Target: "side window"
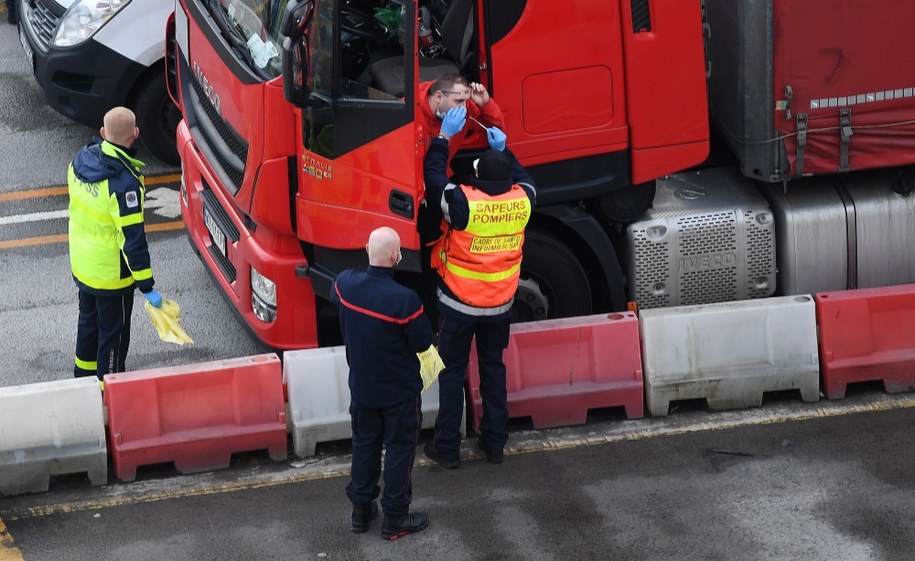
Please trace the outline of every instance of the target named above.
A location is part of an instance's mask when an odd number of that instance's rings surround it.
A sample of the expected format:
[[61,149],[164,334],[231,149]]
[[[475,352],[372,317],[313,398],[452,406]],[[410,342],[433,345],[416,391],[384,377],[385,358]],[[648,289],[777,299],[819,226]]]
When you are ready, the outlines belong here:
[[310,41],[308,74],[306,83],[311,91],[320,94],[329,98],[333,97],[333,78],[334,38],[333,19],[335,2],[326,0],[316,2],[314,17],[312,19],[312,29],[308,36]]
[[[400,101],[406,88],[404,66],[407,62],[404,57],[406,9],[402,3],[391,1],[386,6],[374,8],[374,12],[358,8],[353,3],[341,5],[340,22],[340,41],[341,99],[360,100]],[[382,62],[394,68],[396,87],[386,88],[375,80],[373,72]]]
[[334,159],[405,126],[412,121],[415,85],[414,58],[416,50],[415,0],[388,0],[384,7],[372,9],[363,2],[340,0],[316,0],[314,17],[310,31],[306,83],[310,91],[310,105],[303,110],[303,136],[305,148],[324,157]]

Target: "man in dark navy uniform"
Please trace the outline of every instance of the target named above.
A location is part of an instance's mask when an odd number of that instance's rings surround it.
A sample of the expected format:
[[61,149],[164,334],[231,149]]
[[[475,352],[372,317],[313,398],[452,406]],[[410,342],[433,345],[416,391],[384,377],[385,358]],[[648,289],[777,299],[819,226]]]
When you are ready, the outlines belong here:
[[346,488],[347,496],[353,504],[352,532],[366,532],[379,511],[375,500],[380,491],[378,484],[381,473],[382,445],[386,450],[384,465],[384,492],[381,502],[383,512],[382,537],[391,541],[428,527],[428,514],[409,511],[412,495],[412,470],[422,421],[421,402],[422,381],[417,353],[427,350],[433,344],[433,333],[418,294],[394,281],[394,268],[401,259],[399,235],[392,228],[382,227],[371,232],[367,246],[370,267],[365,271],[344,270],[338,277],[332,289],[331,298],[338,308],[349,368],[350,406],[353,445],[351,479]]

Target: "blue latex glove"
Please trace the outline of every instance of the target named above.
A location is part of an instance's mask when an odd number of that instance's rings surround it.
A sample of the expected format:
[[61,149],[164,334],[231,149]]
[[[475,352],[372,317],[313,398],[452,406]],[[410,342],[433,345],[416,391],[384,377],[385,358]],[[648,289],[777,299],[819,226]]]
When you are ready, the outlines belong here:
[[443,120],[440,130],[443,135],[450,137],[455,135],[462,130],[465,125],[467,110],[465,106],[460,106],[449,109]]
[[162,297],[160,293],[154,289],[148,292],[143,293],[144,297],[149,301],[151,305],[157,308],[161,308],[162,304]]
[[505,149],[507,137],[505,133],[498,128],[493,126],[487,129],[487,137],[491,148],[500,152]]

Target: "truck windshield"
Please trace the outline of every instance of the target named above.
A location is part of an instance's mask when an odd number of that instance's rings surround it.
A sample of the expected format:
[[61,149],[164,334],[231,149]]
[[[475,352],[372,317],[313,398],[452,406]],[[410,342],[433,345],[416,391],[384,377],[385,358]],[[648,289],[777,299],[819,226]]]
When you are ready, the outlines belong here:
[[212,14],[232,49],[258,74],[267,79],[275,78],[281,74],[281,46],[282,38],[280,30],[287,3],[291,0],[210,0],[208,3]]

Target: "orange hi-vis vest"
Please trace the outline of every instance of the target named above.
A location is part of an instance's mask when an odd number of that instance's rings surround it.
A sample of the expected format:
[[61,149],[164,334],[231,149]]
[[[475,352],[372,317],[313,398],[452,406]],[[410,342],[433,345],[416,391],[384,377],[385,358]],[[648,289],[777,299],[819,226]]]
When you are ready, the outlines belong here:
[[475,308],[494,308],[510,304],[518,287],[525,228],[531,216],[532,206],[526,193],[519,185],[514,185],[505,193],[493,196],[473,187],[460,185],[469,203],[469,215],[467,227],[463,230],[451,228],[437,242],[433,250],[433,266],[451,291],[464,303]]

